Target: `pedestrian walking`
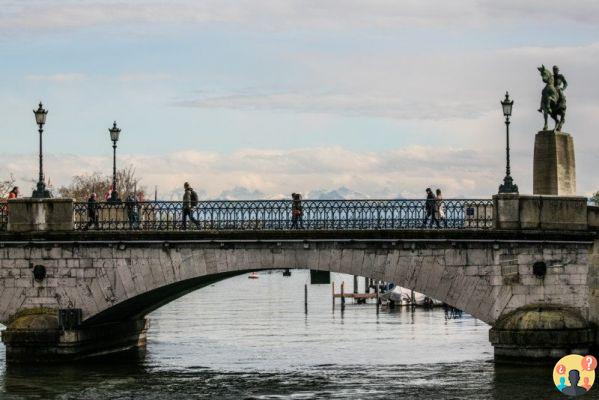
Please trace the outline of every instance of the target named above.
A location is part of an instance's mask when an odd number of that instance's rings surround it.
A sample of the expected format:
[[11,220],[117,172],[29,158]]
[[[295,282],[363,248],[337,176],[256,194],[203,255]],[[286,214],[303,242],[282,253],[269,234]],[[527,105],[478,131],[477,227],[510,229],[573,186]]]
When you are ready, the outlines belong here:
[[447,228],[447,223],[445,205],[443,197],[441,190],[438,187],[436,190],[436,213],[438,221],[438,223],[443,223],[444,228]]
[[[19,188],[15,186],[8,194],[7,200],[15,199],[18,198],[19,192]],[[8,205],[7,201],[2,201],[2,203],[0,206],[0,210],[7,215],[8,215]]]
[[292,208],[291,212],[292,214],[291,225],[291,229],[303,229],[303,210],[301,200],[301,194],[297,193],[292,193],[291,198],[292,196]]
[[129,222],[130,229],[139,229],[139,221],[138,202],[135,193],[130,193],[125,201],[125,207],[127,215]]
[[8,195],[8,199],[14,199],[18,198],[19,194],[19,188],[15,186],[9,193]]
[[88,221],[85,227],[85,230],[89,229],[93,224],[99,230],[99,220],[98,215],[99,205],[97,201],[97,197],[96,193],[92,193],[88,199],[87,204],[87,211]]
[[182,221],[183,230],[187,230],[187,221],[188,217],[199,229],[200,225],[199,222],[193,215],[193,210],[198,204],[198,195],[193,189],[188,182],[184,182],[184,187],[185,191],[183,196]]
[[113,190],[111,185],[106,192],[104,194],[104,201],[106,202],[110,201],[110,200],[112,196],[112,192]]
[[436,200],[435,196],[430,188],[427,188],[426,191],[427,196],[425,202],[425,210],[426,214],[423,220],[421,228],[425,228],[427,223],[430,218],[429,228],[432,228],[434,222],[439,229],[439,222],[436,216]]

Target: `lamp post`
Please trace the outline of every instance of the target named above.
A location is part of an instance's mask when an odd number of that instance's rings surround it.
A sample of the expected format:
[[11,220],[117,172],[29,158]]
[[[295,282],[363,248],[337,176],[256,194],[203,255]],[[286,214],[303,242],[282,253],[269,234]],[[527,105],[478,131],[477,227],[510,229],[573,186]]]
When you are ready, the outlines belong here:
[[510,118],[512,111],[512,107],[514,102],[509,97],[509,93],[506,91],[505,98],[501,103],[505,118],[506,130],[506,175],[503,182],[499,187],[499,193],[511,193],[518,194],[518,189],[517,185],[513,183],[513,179],[510,174],[510,156],[509,133]]
[[113,170],[112,189],[111,196],[110,200],[114,202],[118,201],[118,194],[116,188],[116,152],[117,144],[121,130],[117,126],[116,120],[115,122],[114,120],[113,127],[109,129],[110,138],[113,143]]
[[38,127],[39,137],[39,176],[36,189],[33,191],[32,196],[34,198],[50,198],[51,196],[50,192],[46,189],[46,185],[44,181],[43,164],[42,136],[43,130],[43,125],[45,124],[47,112],[49,111],[44,109],[41,101],[37,110],[33,110]]

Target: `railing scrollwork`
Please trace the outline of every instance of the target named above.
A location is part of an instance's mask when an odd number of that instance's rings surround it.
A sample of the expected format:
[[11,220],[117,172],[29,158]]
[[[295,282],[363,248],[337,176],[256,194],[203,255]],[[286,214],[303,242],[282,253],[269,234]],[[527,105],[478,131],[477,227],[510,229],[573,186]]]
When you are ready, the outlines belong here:
[[77,230],[95,229],[100,230],[154,230],[158,231],[197,230],[288,230],[293,229],[328,230],[465,229],[488,229],[492,227],[493,203],[491,199],[448,199],[427,204],[426,200],[301,200],[301,213],[294,222],[292,200],[201,201],[184,217],[183,202],[157,201],[126,203],[114,203],[106,202],[91,204],[84,202],[74,202],[74,225]]

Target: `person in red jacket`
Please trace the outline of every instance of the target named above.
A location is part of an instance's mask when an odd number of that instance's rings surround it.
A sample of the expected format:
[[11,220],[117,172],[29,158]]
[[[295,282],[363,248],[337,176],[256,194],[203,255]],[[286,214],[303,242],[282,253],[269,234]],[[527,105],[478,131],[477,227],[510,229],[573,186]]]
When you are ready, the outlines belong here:
[[6,223],[6,218],[8,214],[8,207],[7,200],[8,200],[18,198],[19,192],[19,188],[15,186],[9,193],[6,201],[5,199],[0,199],[1,203],[0,204],[0,216],[0,224]]
[[8,195],[8,199],[14,199],[18,198],[19,192],[19,188],[15,186],[9,193]]

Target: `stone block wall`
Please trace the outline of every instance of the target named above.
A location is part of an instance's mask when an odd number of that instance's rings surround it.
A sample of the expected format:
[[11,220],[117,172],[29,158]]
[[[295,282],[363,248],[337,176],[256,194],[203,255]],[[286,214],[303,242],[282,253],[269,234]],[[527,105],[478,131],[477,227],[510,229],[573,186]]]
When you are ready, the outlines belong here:
[[533,193],[537,195],[552,195],[567,196],[576,194],[575,154],[572,135],[564,132],[541,131],[536,134],[535,139],[533,173]]
[[73,230],[73,199],[42,199],[22,198],[8,201],[8,231],[13,232],[57,231],[69,231]]
[[493,196],[495,209],[494,213],[494,228],[499,229],[522,230],[584,231],[589,230],[590,217],[594,216],[588,213],[587,198],[576,196],[545,196],[533,195],[502,194]]
[[[163,304],[199,286],[202,279],[214,281],[253,270],[288,268],[304,268],[351,274],[391,282],[423,293],[461,309],[490,325],[502,314],[529,304],[554,304],[577,308],[584,317],[594,320],[597,294],[595,290],[597,251],[587,244],[517,242],[505,241],[489,242],[457,241],[423,242],[407,241],[355,242],[350,241],[298,242],[178,243],[158,242],[144,243],[134,242],[15,244],[4,243],[0,250],[0,322],[4,323],[19,310],[38,307],[61,308],[82,308],[84,320],[99,318],[106,322],[130,317],[131,310],[149,312]],[[40,282],[34,279],[33,270],[36,265],[45,266],[46,276]],[[532,266],[539,261],[545,264],[545,276],[536,276]],[[125,307],[134,303],[136,307]]]

